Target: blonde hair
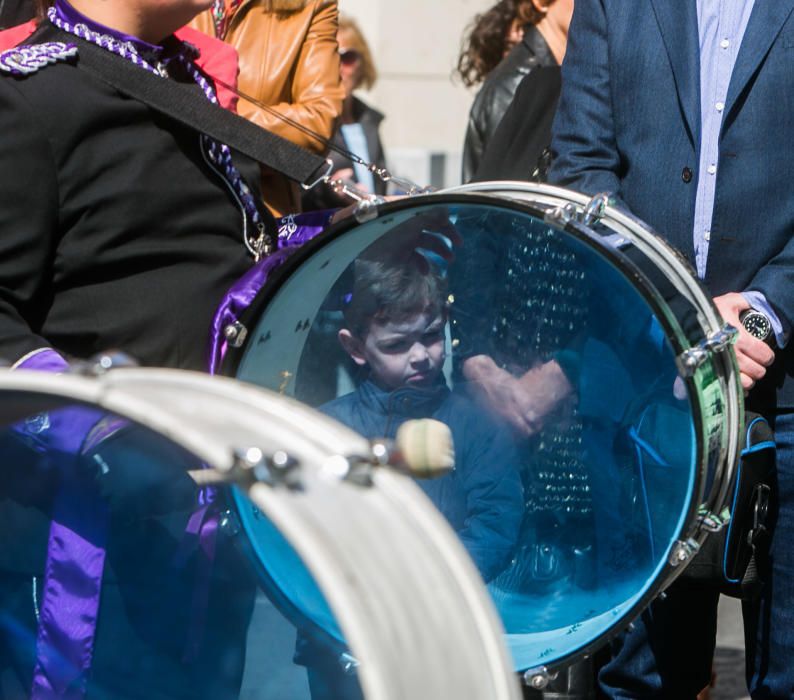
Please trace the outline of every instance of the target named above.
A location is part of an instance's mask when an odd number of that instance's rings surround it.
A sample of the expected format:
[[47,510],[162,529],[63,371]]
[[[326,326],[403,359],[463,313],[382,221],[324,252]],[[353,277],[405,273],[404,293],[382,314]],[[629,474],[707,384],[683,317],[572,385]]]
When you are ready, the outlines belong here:
[[338,27],[338,34],[345,33],[349,35],[350,40],[349,44],[351,49],[357,51],[361,57],[361,75],[360,84],[367,89],[371,89],[377,80],[377,71],[374,64],[369,46],[358,25],[355,21],[347,17],[343,16],[339,18]]

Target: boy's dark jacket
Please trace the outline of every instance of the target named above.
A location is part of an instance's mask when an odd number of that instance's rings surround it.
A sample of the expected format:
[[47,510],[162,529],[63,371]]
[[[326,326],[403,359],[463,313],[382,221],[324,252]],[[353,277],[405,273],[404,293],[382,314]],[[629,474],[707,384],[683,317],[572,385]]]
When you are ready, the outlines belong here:
[[438,479],[416,481],[428,496],[451,523],[486,581],[491,580],[507,565],[515,547],[524,507],[523,491],[519,471],[519,458],[511,435],[471,400],[449,389],[443,382],[429,388],[402,387],[390,392],[381,389],[368,379],[357,390],[324,405],[320,410],[369,438],[381,437],[393,438],[399,426],[408,419],[433,418],[446,424],[451,430],[456,457],[455,468],[452,473]]

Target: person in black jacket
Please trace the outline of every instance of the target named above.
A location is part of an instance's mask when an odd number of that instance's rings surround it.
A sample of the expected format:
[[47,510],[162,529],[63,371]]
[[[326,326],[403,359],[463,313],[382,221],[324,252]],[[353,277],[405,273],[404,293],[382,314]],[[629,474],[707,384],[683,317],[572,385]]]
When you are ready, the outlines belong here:
[[[276,223],[258,206],[258,165],[120,92],[94,75],[79,57],[97,46],[163,79],[188,85],[214,100],[213,82],[196,66],[197,50],[172,35],[210,2],[206,0],[105,0],[57,0],[24,46],[0,54],[0,354],[14,368],[66,372],[71,362],[117,347],[144,365],[206,371],[209,328],[214,314],[230,286],[279,243]],[[245,634],[253,600],[253,581],[236,549],[219,539],[208,572],[198,542],[214,542],[212,531],[203,529],[216,506],[197,503],[184,458],[159,448],[160,461],[147,469],[150,458],[134,428],[109,425],[89,411],[67,410],[34,417],[0,436],[3,473],[0,508],[0,697],[67,697],[110,698],[234,698],[238,694],[245,653]],[[39,467],[41,454],[54,466],[36,486],[52,485],[48,493],[14,488],[7,476]],[[161,513],[144,482],[151,477],[153,490],[170,480],[179,498]],[[98,454],[92,445],[98,434],[109,435]],[[204,519],[185,537],[197,511]],[[160,480],[153,468],[169,466]],[[125,498],[142,487],[142,498]],[[203,594],[196,586],[206,572]]]
[[[542,67],[558,67],[564,58],[568,27],[573,11],[573,0],[527,0],[516,5],[516,17],[523,27],[523,38],[487,76],[471,108],[464,146],[462,178],[464,182],[470,181],[476,173],[485,150],[501,120],[510,104],[521,81],[535,70]],[[553,104],[549,111],[553,115]]]

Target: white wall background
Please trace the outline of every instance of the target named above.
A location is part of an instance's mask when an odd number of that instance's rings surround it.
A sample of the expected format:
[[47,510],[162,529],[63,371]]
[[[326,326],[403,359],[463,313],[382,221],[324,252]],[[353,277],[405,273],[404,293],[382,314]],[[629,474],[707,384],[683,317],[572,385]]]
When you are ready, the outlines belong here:
[[444,185],[459,183],[460,159],[466,122],[473,95],[452,74],[457,61],[464,29],[476,14],[488,8],[496,0],[339,0],[340,10],[357,21],[370,44],[379,73],[379,81],[370,93],[361,93],[361,97],[386,115],[382,128],[382,136],[390,165],[396,174],[406,175],[426,185],[431,180],[431,162],[444,173]]

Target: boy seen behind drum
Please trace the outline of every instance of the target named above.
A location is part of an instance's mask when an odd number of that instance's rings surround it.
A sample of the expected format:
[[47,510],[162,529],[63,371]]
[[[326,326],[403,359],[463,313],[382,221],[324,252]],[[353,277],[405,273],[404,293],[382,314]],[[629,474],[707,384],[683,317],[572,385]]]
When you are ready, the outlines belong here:
[[399,426],[408,419],[435,418],[451,428],[456,457],[454,470],[442,478],[417,482],[457,532],[486,582],[502,572],[514,551],[524,506],[517,454],[510,434],[467,398],[449,389],[441,372],[444,363],[447,316],[445,280],[416,253],[408,261],[397,263],[358,259],[354,265],[353,290],[344,307],[344,326],[338,333],[340,343],[356,365],[367,374],[356,390],[323,406],[321,410],[367,437],[394,437]]

